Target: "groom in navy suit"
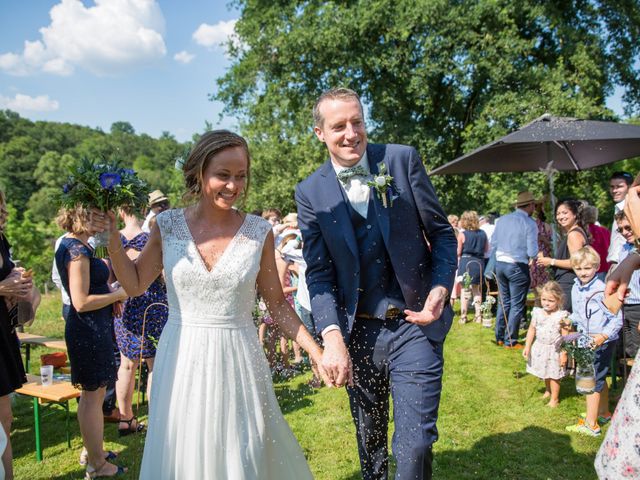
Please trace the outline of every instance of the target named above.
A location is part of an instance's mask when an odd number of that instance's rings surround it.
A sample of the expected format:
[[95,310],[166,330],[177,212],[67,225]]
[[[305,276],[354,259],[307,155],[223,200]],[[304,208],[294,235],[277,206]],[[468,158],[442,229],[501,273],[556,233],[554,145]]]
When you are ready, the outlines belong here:
[[443,343],[452,321],[453,314],[448,301],[456,270],[456,239],[416,150],[409,146],[367,144],[363,111],[358,95],[349,89],[332,89],[322,94],[314,107],[314,133],[328,148],[330,159],[296,188],[298,219],[304,242],[304,256],[307,263],[306,278],[310,294],[313,316],[324,341],[323,366],[336,387],[346,385],[356,429],[362,473],[365,480],[386,480],[388,471],[387,435],[390,393],[393,399],[395,430],[392,445],[397,462],[396,479],[431,479],[432,445],[437,439],[436,425],[443,368]]

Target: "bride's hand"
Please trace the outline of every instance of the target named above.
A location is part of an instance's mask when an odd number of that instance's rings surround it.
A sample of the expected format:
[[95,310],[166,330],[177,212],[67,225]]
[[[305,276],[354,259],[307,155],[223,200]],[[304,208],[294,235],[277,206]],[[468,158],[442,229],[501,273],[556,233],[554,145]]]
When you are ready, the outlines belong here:
[[[320,357],[315,358],[315,355],[313,359],[316,365],[318,370],[318,374],[319,374],[324,384],[328,386],[335,386],[328,373],[325,369],[321,362],[322,358],[322,355],[318,356]],[[319,351],[322,353],[322,350]]]
[[96,208],[91,208],[89,211],[89,221],[90,229],[96,232],[102,232],[106,231],[117,232],[117,220],[114,212],[110,211],[104,212]]

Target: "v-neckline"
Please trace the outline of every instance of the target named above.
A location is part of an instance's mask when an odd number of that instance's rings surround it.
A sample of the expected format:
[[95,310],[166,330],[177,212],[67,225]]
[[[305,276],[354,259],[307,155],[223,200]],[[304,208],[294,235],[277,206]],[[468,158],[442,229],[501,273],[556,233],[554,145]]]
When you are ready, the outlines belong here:
[[236,241],[244,227],[247,221],[248,215],[245,215],[241,224],[215,263],[209,269],[196,243],[187,221],[185,213],[186,208],[182,208],[181,211],[183,221],[190,240],[194,247],[196,254],[203,269],[209,274],[213,273],[221,262],[225,257],[230,249]]

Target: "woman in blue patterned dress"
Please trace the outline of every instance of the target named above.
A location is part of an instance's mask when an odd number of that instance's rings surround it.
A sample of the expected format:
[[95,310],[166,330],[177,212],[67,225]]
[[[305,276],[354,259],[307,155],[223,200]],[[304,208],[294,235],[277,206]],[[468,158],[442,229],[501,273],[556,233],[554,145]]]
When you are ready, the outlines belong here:
[[[156,353],[156,346],[168,317],[166,289],[163,279],[160,275],[141,296],[129,298],[126,302],[122,317],[116,317],[114,321],[116,339],[121,356],[121,360],[116,387],[116,394],[120,413],[119,436],[125,436],[142,430],[143,426],[138,423],[133,413],[132,402],[135,384],[135,374],[141,358],[145,360],[149,373],[147,384],[147,395],[150,391],[154,358]],[[149,234],[142,231],[139,219],[133,211],[123,207],[120,212],[120,216],[126,226],[120,231],[122,244],[128,257],[135,261],[149,239]]]

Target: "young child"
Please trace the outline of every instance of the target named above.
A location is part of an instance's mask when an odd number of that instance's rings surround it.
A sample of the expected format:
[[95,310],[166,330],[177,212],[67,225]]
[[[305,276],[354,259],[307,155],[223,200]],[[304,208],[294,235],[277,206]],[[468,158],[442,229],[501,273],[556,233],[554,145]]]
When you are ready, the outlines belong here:
[[603,424],[609,421],[611,417],[609,409],[608,386],[606,380],[609,370],[612,355],[615,349],[615,344],[622,326],[621,314],[614,315],[603,305],[603,292],[605,288],[605,283],[596,276],[600,263],[600,257],[592,247],[586,246],[573,253],[570,258],[571,265],[577,277],[572,290],[572,308],[573,312],[570,317],[578,332],[590,336],[595,350],[595,358],[594,363],[596,379],[596,385],[594,393],[586,395],[586,414],[584,419],[580,419],[577,424],[566,427],[566,431],[575,432],[590,436],[599,436],[601,431],[598,423]]
[[545,391],[543,398],[551,398],[547,406],[554,408],[559,404],[560,380],[566,375],[567,353],[561,350],[561,336],[569,333],[570,322],[568,320],[569,312],[559,309],[564,303],[564,292],[558,283],[554,281],[548,281],[537,290],[542,307],[533,307],[531,322],[528,331],[523,355],[527,362],[526,372],[545,380]]
[[[634,359],[640,346],[640,333],[638,329],[640,321],[640,271],[636,270],[633,274],[629,284],[629,295],[625,298],[623,308],[624,317],[623,322],[623,332],[625,355]],[[626,242],[621,248],[618,260],[618,265],[629,255],[633,252],[636,237],[626,216],[623,210],[615,214],[617,230],[624,238]]]

